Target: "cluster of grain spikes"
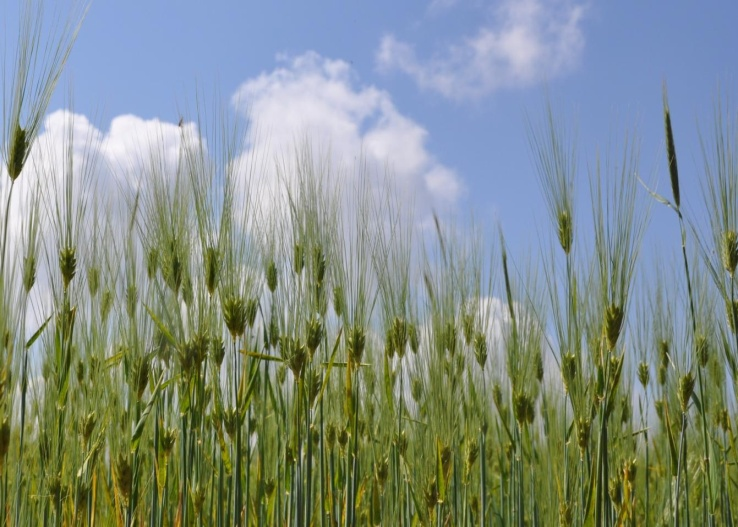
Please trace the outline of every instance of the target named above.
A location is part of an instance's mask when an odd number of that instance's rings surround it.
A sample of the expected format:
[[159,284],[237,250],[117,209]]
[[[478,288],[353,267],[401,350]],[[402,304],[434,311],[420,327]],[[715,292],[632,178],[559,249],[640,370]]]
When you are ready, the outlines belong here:
[[[637,150],[627,142],[620,160],[591,164],[592,233],[584,232],[583,212],[575,207],[577,151],[549,108],[542,127],[531,126],[531,144],[552,223],[550,252],[521,270],[502,236],[489,247],[478,225],[461,228],[443,216],[413,218],[403,194],[364,161],[344,168],[307,140],[275,164],[254,158],[247,129],[222,110],[211,117],[199,106],[193,121],[161,125],[159,137],[149,137],[139,164],[118,176],[134,188],[122,213],[94,191],[100,167],[94,139],[73,137],[73,114],[66,114],[64,146],[44,148],[37,139],[47,101],[85,10],[76,11],[55,45],[41,45],[39,3],[27,2],[13,75],[3,77],[5,96],[2,152],[4,217],[0,280],[0,522],[11,525],[401,525],[582,525],[733,524],[738,459],[734,438],[738,352],[735,275],[738,258],[736,125],[719,106],[714,135],[703,142],[710,235],[702,238],[683,218],[671,114],[664,98],[667,159],[673,196],[659,199],[677,213],[682,237],[683,272],[636,275],[635,263],[648,211],[636,193]],[[166,136],[178,138],[175,150],[164,148]]]
[[[566,400],[563,404],[562,431],[565,437],[574,436],[577,451],[571,454],[568,441],[553,443],[562,450],[564,469],[562,481],[557,482],[560,520],[565,525],[582,524],[593,516],[596,525],[611,525],[624,520],[632,521],[632,503],[624,503],[619,497],[613,501],[611,474],[614,452],[623,448],[613,444],[614,438],[622,436],[620,430],[610,431],[611,426],[621,427],[621,419],[613,423],[613,412],[621,398],[620,384],[625,357],[622,344],[629,298],[647,211],[637,200],[637,171],[638,153],[633,144],[626,144],[617,168],[608,161],[603,170],[599,161],[591,178],[592,209],[594,221],[594,245],[590,262],[581,271],[577,271],[577,240],[574,221],[574,196],[576,172],[576,151],[566,131],[558,126],[549,106],[545,126],[530,126],[530,137],[542,187],[559,244],[565,259],[565,270],[562,288],[554,253],[549,260],[546,275],[555,331],[557,355]],[[598,293],[583,296],[579,288]],[[575,477],[570,470],[572,459],[577,468]],[[569,419],[569,408],[574,414]]]

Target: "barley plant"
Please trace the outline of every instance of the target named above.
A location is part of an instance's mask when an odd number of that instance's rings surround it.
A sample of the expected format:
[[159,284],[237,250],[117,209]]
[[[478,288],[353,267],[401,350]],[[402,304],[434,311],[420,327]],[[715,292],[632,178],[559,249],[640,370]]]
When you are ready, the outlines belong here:
[[[734,426],[738,372],[738,113],[719,97],[709,132],[702,135],[704,169],[698,174],[706,213],[683,208],[677,154],[679,131],[673,128],[666,90],[663,97],[666,161],[671,194],[663,197],[640,179],[638,136],[629,132],[582,167],[574,129],[549,106],[528,124],[531,153],[550,221],[536,251],[524,258],[511,254],[503,228],[415,208],[389,172],[382,173],[360,158],[352,164],[336,164],[329,151],[305,138],[277,160],[245,156],[254,132],[226,110],[198,104],[179,122],[175,147],[153,135],[128,166],[106,166],[95,137],[77,137],[74,113],[46,111],[88,6],[76,3],[67,19],[50,18],[42,0],[23,1],[15,44],[4,50],[0,262],[0,525],[250,526],[471,525],[733,525],[738,496]],[[673,210],[681,242],[676,260],[646,261],[639,256],[651,206]],[[99,192],[99,181],[111,174],[131,184]],[[581,189],[589,187],[590,204],[580,203]],[[40,133],[55,125],[53,142]],[[264,182],[266,167],[278,176]]]

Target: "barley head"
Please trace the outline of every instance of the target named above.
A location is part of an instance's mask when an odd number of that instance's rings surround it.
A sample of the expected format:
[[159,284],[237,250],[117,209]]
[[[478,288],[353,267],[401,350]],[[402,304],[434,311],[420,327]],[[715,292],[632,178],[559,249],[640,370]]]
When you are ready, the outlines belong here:
[[730,275],[732,277],[738,264],[738,232],[731,230],[725,230],[723,234],[721,246],[721,258],[724,268]]
[[467,443],[465,462],[465,473],[467,477],[470,473],[478,457],[479,453],[479,447],[476,441],[472,441]]
[[148,384],[150,372],[150,368],[149,361],[144,357],[139,357],[134,361],[133,372],[133,381],[137,399],[140,401]]
[[570,393],[571,388],[574,384],[576,378],[578,365],[576,356],[572,353],[567,353],[562,357],[561,368],[562,378],[565,392]]
[[126,290],[126,308],[128,315],[131,319],[135,318],[136,307],[138,299],[138,292],[135,283],[131,283]]
[[689,401],[693,394],[695,383],[695,379],[691,371],[684,375],[679,379],[677,396],[683,413],[686,413],[688,407]]
[[532,424],[535,414],[534,401],[529,395],[523,392],[519,392],[513,395],[513,410],[515,418],[521,428],[528,424]]
[[313,405],[321,389],[323,383],[322,376],[316,369],[309,369],[305,377],[305,386],[308,398],[309,406]]
[[665,368],[669,366],[670,360],[670,344],[668,340],[661,340],[658,344],[658,350],[660,361],[660,365]]
[[426,507],[430,513],[439,502],[439,496],[437,482],[434,476],[429,482],[424,490],[424,499]]
[[393,348],[401,358],[404,356],[405,350],[408,340],[408,326],[406,320],[400,317],[395,317],[392,323],[391,330]]
[[361,363],[361,361],[365,347],[366,335],[364,328],[358,325],[354,325],[349,331],[347,335],[347,349],[350,363],[357,365]]
[[571,501],[562,501],[559,507],[559,523],[560,527],[570,527],[573,523],[573,507]]
[[299,243],[295,243],[293,251],[293,270],[296,275],[300,275],[304,266],[304,251],[303,247]]
[[385,353],[388,359],[392,359],[396,353],[395,344],[393,336],[392,328],[390,327],[387,331],[385,337]]
[[272,347],[276,347],[279,342],[280,336],[278,321],[275,315],[270,318],[268,326],[268,334],[267,334],[269,346]]
[[411,381],[411,395],[413,399],[416,403],[419,403],[422,397],[423,393],[423,385],[422,380],[418,377],[413,377]]
[[28,294],[35,284],[36,276],[37,265],[35,256],[32,254],[24,257],[23,266],[23,284],[25,292]]
[[544,374],[544,366],[542,354],[540,350],[536,350],[533,359],[534,359],[535,373],[536,379],[538,382],[542,382]]
[[275,261],[271,259],[267,265],[265,273],[266,275],[266,282],[269,290],[272,294],[276,291],[278,284],[278,273]]
[[316,284],[322,284],[324,281],[326,270],[326,260],[325,255],[321,247],[317,245],[313,247],[313,267],[314,279]]
[[649,382],[650,376],[650,368],[648,363],[644,361],[641,361],[638,366],[637,375],[639,380],[641,384],[644,389],[646,388]]
[[400,434],[395,436],[394,442],[397,448],[400,455],[404,457],[406,454],[408,446],[408,439],[406,434],[404,430]]
[[282,336],[280,339],[280,351],[287,365],[292,372],[296,380],[301,379],[308,356],[304,345],[298,339],[294,339],[288,336]]
[[91,297],[96,297],[99,289],[100,282],[99,278],[100,274],[99,272],[99,268],[95,266],[91,266],[88,268],[87,275],[88,289]]
[[613,504],[618,511],[622,505],[623,487],[622,483],[621,474],[617,473],[611,477],[608,484],[608,492]]
[[160,439],[160,446],[166,457],[170,457],[169,456],[173,450],[176,441],[177,435],[177,431],[175,427],[169,428],[163,427],[162,432],[159,437]]
[[222,302],[222,310],[225,323],[233,339],[236,339],[244,334],[247,323],[247,319],[248,315],[247,310],[246,303],[243,298],[233,295],[228,295]]
[[604,329],[607,342],[608,350],[612,351],[615,347],[621,333],[624,316],[624,313],[622,307],[613,303],[608,306],[605,313]]
[[0,425],[0,470],[1,470],[8,452],[10,444],[10,434],[11,430],[9,421],[7,417],[5,417]]
[[418,352],[420,343],[417,328],[414,324],[409,324],[407,330],[408,328],[408,339],[410,346],[411,351],[415,354]]
[[79,431],[82,441],[83,447],[86,449],[89,445],[89,441],[97,421],[95,411],[93,411],[81,417],[79,427]]
[[338,443],[341,450],[345,450],[346,446],[347,446],[349,437],[348,430],[345,426],[339,431],[338,436]]
[[178,252],[178,248],[176,243],[171,243],[169,253],[163,262],[162,269],[163,278],[168,287],[178,296],[182,284],[184,273],[184,266],[181,258]]
[[149,280],[153,280],[155,277],[159,267],[159,254],[157,248],[153,248],[148,251],[146,258],[146,263],[147,275]]
[[11,139],[11,147],[9,151],[9,156],[7,162],[7,168],[10,179],[14,182],[20,175],[23,169],[28,153],[30,145],[26,130],[22,128],[19,124],[16,124]]
[[591,423],[590,419],[579,417],[576,422],[577,442],[580,452],[581,459],[584,459],[584,455],[587,450],[589,446],[590,433],[591,427]]
[[211,247],[207,247],[204,260],[205,273],[205,281],[206,287],[211,297],[213,295],[217,287],[219,280],[221,264],[220,261],[220,256],[217,248]]
[[345,304],[344,299],[344,295],[342,287],[337,284],[333,289],[333,308],[336,314],[339,318],[343,316]]
[[197,518],[201,518],[203,504],[205,503],[206,495],[206,489],[198,483],[191,489],[190,493],[194,511]]
[[453,321],[448,321],[445,325],[443,329],[441,337],[443,349],[447,352],[452,356],[455,355],[457,339],[457,330],[455,325]]
[[474,314],[469,311],[465,311],[461,316],[464,341],[467,346],[471,345],[475,333]]
[[257,298],[252,297],[246,302],[245,307],[245,313],[246,323],[249,328],[253,328],[256,318],[258,313],[259,303]]
[[337,433],[335,424],[331,422],[327,425],[325,439],[326,437],[326,443],[330,451],[334,451],[333,450],[335,446],[337,437]]
[[710,353],[708,340],[706,336],[702,334],[698,334],[695,338],[695,352],[698,363],[703,368],[707,365],[709,358]]
[[452,466],[453,454],[451,447],[446,445],[442,445],[440,456],[442,470],[445,481],[448,481],[451,471]]
[[133,473],[130,462],[127,457],[120,453],[115,464],[115,474],[116,486],[122,497],[124,502],[127,503],[131,496]]
[[657,417],[662,421],[664,420],[664,411],[665,407],[664,402],[662,399],[658,399],[654,401],[654,408],[656,412]]
[[664,108],[664,117],[667,155],[672,191],[674,202],[678,210],[680,206],[680,196],[678,172],[676,153],[670,114],[665,87],[664,88],[663,100]]
[[738,326],[738,300],[728,299],[726,302],[726,312],[728,324],[731,332],[736,333]]
[[571,214],[566,210],[561,210],[557,217],[558,229],[558,236],[561,247],[567,255],[570,253],[573,239],[573,228]]
[[717,425],[725,432],[730,432],[732,431],[730,414],[726,408],[723,408],[718,411],[717,419],[716,417]]
[[242,417],[238,409],[234,407],[230,407],[223,410],[224,411],[223,420],[224,427],[229,438],[233,441],[235,437],[237,428],[241,426],[242,422]]
[[499,410],[502,406],[502,391],[500,386],[498,383],[494,383],[492,390],[492,398],[495,405]]
[[377,463],[375,463],[375,471],[377,479],[381,487],[384,488],[389,474],[389,465],[388,458],[384,458]]
[[324,329],[322,321],[318,317],[314,317],[307,323],[307,333],[306,342],[310,355],[310,359],[312,359],[317,349],[320,345],[322,341],[324,333]]
[[68,247],[70,246],[60,249],[59,256],[59,264],[65,290],[66,290],[74,277],[76,273],[76,267],[77,263],[76,256],[76,251],[74,247]]
[[219,369],[222,364],[225,353],[225,347],[222,339],[219,335],[215,337],[211,338],[210,344],[211,348],[211,356]]
[[474,335],[473,341],[473,346],[475,358],[478,364],[483,371],[487,360],[488,352],[486,337],[483,333],[479,332]]

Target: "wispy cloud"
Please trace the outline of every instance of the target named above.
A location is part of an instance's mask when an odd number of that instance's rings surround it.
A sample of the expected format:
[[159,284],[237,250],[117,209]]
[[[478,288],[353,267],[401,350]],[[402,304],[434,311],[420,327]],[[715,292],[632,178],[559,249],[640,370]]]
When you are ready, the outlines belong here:
[[567,0],[504,0],[496,10],[491,23],[478,28],[475,34],[463,37],[456,43],[427,59],[419,58],[412,44],[405,42],[390,34],[383,37],[376,55],[377,66],[381,71],[388,72],[395,70],[408,74],[422,89],[433,91],[453,100],[478,99],[501,89],[526,86],[544,79],[550,79],[569,71],[578,64],[584,45],[584,37],[581,25],[586,6]]

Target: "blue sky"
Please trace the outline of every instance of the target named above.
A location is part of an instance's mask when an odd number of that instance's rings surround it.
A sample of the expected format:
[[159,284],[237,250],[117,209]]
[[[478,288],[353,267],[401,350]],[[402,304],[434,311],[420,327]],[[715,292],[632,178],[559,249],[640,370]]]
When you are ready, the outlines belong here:
[[[432,0],[424,2],[346,1],[306,2],[179,1],[137,0],[118,2],[97,0],[90,9],[50,111],[66,107],[71,89],[75,112],[87,116],[93,125],[113,142],[131,128],[122,127],[113,135],[111,124],[121,116],[176,124],[183,108],[192,107],[198,88],[207,102],[217,93],[226,101],[240,94],[240,111],[248,107],[261,132],[283,145],[307,128],[319,131],[312,136],[331,144],[341,156],[350,158],[362,147],[397,170],[417,199],[464,214],[472,209],[493,233],[499,220],[514,253],[538,252],[538,232],[550,232],[526,137],[526,113],[535,121],[542,116],[547,92],[565,123],[577,125],[580,157],[580,210],[589,209],[586,173],[598,149],[604,154],[630,131],[639,136],[642,176],[668,195],[661,110],[662,82],[667,81],[681,171],[684,200],[700,214],[699,179],[701,168],[698,129],[709,130],[718,89],[729,96],[738,84],[737,2],[670,2],[535,0]],[[663,207],[654,207],[648,239],[676,251],[676,223]],[[15,3],[8,1],[0,9],[11,28]]]

